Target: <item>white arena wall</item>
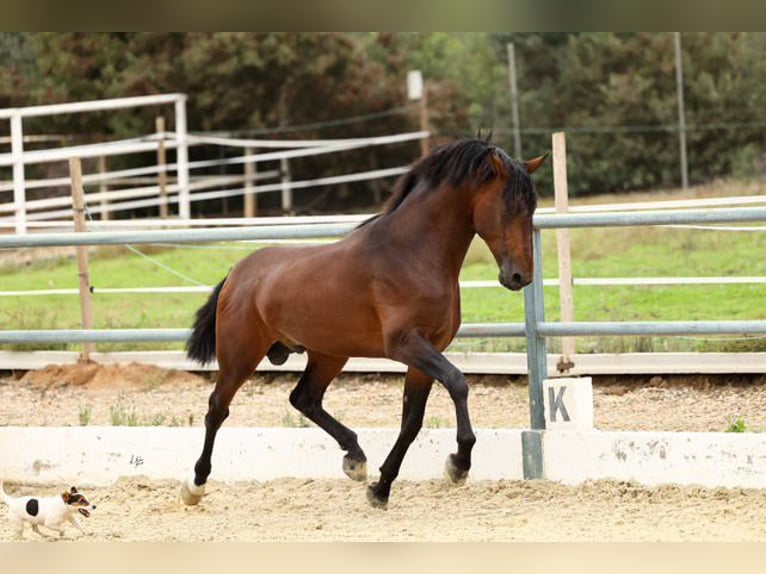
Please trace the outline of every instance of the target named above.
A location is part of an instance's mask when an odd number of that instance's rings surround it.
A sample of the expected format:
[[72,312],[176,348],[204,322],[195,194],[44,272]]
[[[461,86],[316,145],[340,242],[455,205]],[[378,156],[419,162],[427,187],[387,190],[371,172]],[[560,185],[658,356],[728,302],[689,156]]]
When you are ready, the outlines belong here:
[[[544,478],[572,485],[589,480],[609,479],[631,481],[647,485],[671,484],[729,487],[766,488],[766,435],[755,433],[610,432],[553,430],[542,432]],[[202,446],[204,428],[130,427],[0,427],[0,478],[26,484],[46,484],[106,486],[123,477],[143,476],[149,479],[181,479],[189,476]],[[223,428],[217,436],[211,480],[227,483],[252,480],[263,481],[287,477],[306,478],[346,478],[341,469],[342,452],[332,439],[317,428]],[[471,480],[523,480],[521,429],[478,429]],[[455,429],[423,429],[404,460],[400,479],[421,480],[441,478],[445,458],[455,449]],[[393,429],[360,429],[358,433],[361,446],[367,452],[369,473],[373,478],[399,433]]]

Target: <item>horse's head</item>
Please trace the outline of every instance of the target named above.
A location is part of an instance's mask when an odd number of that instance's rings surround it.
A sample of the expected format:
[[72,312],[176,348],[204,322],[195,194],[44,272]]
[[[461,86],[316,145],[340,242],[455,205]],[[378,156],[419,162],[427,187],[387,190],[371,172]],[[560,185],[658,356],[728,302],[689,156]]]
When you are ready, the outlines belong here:
[[510,158],[501,149],[493,147],[488,153],[487,160],[491,165],[493,177],[477,189],[474,195],[473,222],[475,231],[488,245],[500,269],[499,280],[502,285],[511,290],[518,290],[531,283],[533,276],[533,229],[532,218],[537,205],[537,195],[530,175],[539,168],[547,154],[526,162],[518,162]]

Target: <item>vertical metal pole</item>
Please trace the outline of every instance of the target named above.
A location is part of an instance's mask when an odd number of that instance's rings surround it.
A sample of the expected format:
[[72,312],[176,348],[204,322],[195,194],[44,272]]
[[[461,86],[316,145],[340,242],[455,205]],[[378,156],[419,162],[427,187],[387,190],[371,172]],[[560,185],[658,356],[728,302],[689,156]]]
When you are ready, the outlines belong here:
[[515,59],[515,48],[513,43],[507,43],[508,57],[509,75],[511,99],[512,122],[513,128],[514,150],[515,158],[520,159],[522,154],[521,141],[518,99],[517,79]]
[[682,188],[685,189],[689,186],[686,140],[686,123],[684,103],[683,74],[683,67],[681,43],[681,36],[680,32],[675,32],[674,35],[676,70],[676,76],[678,107],[679,141],[682,184]]
[[[257,210],[257,197],[253,189],[255,180],[256,164],[254,161],[247,161],[244,165],[244,216],[247,218],[255,217]],[[245,156],[250,156],[254,154],[254,148],[250,147],[245,147]]]
[[281,177],[282,212],[286,214],[291,214],[293,211],[293,199],[291,185],[290,187],[291,177],[288,159],[283,157],[280,161]]
[[190,202],[189,175],[188,156],[187,124],[186,117],[186,96],[181,96],[175,103],[175,124],[177,147],[177,181],[179,189],[179,217],[182,219],[191,219]]
[[[570,231],[566,228],[556,229],[559,282],[561,322],[574,322],[573,282],[572,277],[570,237]],[[566,152],[566,138],[564,132],[556,132],[552,136],[555,205],[557,213],[568,213],[568,190]],[[562,347],[562,353],[557,365],[557,370],[562,373],[568,372],[574,365],[572,358],[575,353],[575,339],[571,337],[563,337],[561,341]]]
[[25,234],[27,230],[26,212],[25,181],[25,170],[23,156],[23,133],[22,118],[20,113],[16,112],[10,117],[11,146],[13,169],[14,208],[15,214],[15,228],[17,234]]
[[105,178],[105,175],[107,171],[107,161],[106,156],[99,156],[98,161],[98,168],[101,179],[99,183],[99,191],[101,195],[100,205],[101,203],[101,212],[100,216],[101,220],[109,220],[110,218],[108,194],[109,188]]
[[540,229],[534,229],[534,281],[524,289],[525,303],[525,316],[527,347],[527,358],[529,378],[530,418],[531,429],[545,429],[543,394],[542,382],[547,378],[547,351],[545,338],[539,335],[538,326],[544,319],[543,275],[542,270],[542,252],[541,233]]
[[169,215],[168,210],[167,183],[167,171],[166,167],[167,163],[166,157],[165,138],[165,133],[166,129],[164,116],[158,116],[155,120],[155,126],[158,137],[157,161],[158,165],[157,177],[159,190],[159,214],[162,219],[166,219]]
[[530,406],[530,422],[531,430],[522,431],[522,439],[523,475],[525,479],[544,479],[543,432],[545,428],[543,382],[547,377],[547,364],[546,343],[544,337],[539,336],[538,325],[544,321],[544,311],[541,230],[535,228],[533,236],[534,262],[534,281],[524,289],[529,394]]
[[[87,330],[93,329],[93,325],[87,246],[76,246],[76,253],[78,268],[79,288],[81,311],[82,329]],[[73,211],[75,232],[86,232],[84,193],[82,179],[82,170],[80,158],[70,158],[69,163],[71,182],[71,191],[73,203]],[[95,346],[91,343],[85,343],[79,360],[88,362]]]

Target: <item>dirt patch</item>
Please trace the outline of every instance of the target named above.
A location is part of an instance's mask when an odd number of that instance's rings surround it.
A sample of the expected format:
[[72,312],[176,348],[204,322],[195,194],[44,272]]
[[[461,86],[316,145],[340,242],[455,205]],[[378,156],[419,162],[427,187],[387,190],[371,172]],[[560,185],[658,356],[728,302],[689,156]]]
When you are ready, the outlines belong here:
[[60,389],[70,387],[83,387],[89,389],[128,390],[147,391],[164,384],[181,384],[187,382],[197,382],[203,380],[199,376],[183,371],[162,369],[158,367],[133,362],[128,364],[118,364],[102,365],[95,363],[81,363],[65,365],[49,365],[41,369],[26,372],[20,380],[21,384],[43,390]]

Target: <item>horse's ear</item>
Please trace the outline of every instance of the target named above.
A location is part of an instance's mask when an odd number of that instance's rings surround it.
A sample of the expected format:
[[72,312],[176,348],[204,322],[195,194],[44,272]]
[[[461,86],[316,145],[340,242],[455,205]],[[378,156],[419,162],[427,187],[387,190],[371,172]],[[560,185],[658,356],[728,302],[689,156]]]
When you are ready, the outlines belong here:
[[505,162],[494,149],[490,154],[490,159],[494,173],[499,177],[508,178],[509,176],[508,168]]
[[549,155],[549,152],[543,155],[533,159],[524,162],[527,172],[531,174],[535,172]]

